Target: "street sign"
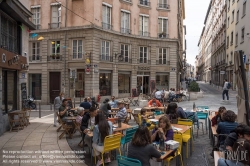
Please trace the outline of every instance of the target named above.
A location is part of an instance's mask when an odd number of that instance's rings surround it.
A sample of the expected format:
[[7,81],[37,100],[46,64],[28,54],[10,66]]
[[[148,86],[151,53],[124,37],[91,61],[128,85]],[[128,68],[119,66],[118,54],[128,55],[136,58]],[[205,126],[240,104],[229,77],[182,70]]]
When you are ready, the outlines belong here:
[[225,74],[225,71],[220,71],[220,74]]

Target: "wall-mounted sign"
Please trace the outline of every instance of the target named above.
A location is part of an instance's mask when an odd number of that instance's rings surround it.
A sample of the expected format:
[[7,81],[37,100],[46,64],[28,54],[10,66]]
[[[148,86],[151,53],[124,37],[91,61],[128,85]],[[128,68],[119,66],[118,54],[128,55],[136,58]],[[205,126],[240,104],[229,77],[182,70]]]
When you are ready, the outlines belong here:
[[87,67],[85,71],[86,71],[86,74],[90,74],[90,68]]
[[99,72],[98,67],[97,65],[94,65],[94,73],[98,73]]
[[18,62],[19,58],[19,56],[17,55],[15,56],[9,60],[8,59],[8,64],[9,66],[17,62]]
[[25,73],[21,73],[23,80],[26,76]]
[[220,71],[220,74],[225,74],[225,71]]
[[150,70],[150,67],[148,66],[138,66],[138,70]]
[[2,55],[2,62],[5,63],[6,61],[6,56],[4,52]]

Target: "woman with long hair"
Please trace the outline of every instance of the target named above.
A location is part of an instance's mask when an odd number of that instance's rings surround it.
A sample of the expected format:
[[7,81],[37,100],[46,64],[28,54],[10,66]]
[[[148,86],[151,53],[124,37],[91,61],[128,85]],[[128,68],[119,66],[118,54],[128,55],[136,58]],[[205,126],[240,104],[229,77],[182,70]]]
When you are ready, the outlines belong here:
[[176,120],[177,122],[178,116],[177,111],[178,107],[176,103],[170,103],[167,108],[166,113],[171,123],[175,123],[172,121]]
[[160,117],[159,121],[158,126],[155,127],[155,130],[154,128],[152,133],[151,140],[151,141],[155,142],[159,142],[162,137],[165,140],[163,141],[173,140],[173,136],[174,134],[173,130],[171,126],[170,120],[165,116],[161,116],[163,117]]
[[218,123],[223,121],[222,118],[222,114],[226,112],[226,108],[224,106],[220,106],[222,107],[219,107],[218,114],[212,118],[211,123],[212,121],[212,126],[214,126],[218,124]]
[[57,121],[57,114],[61,105],[62,105],[62,102],[64,98],[64,92],[60,92],[59,96],[57,96],[54,100],[54,127],[56,127]]
[[140,126],[135,133],[132,139],[131,143],[129,143],[128,148],[128,157],[140,160],[142,165],[145,166],[150,166],[150,162],[149,161],[151,157],[160,158],[161,156],[160,152],[156,149],[152,145],[150,133],[147,127],[145,126]]
[[[109,121],[107,121],[106,116],[101,112],[99,112],[97,116],[95,118],[95,126],[93,132],[93,144],[92,144],[95,154],[98,158],[97,166],[103,164],[102,158],[101,158],[100,154],[103,150],[104,146],[104,140],[106,136],[111,135],[113,131],[112,128],[112,123]],[[106,163],[112,162],[110,160],[110,154],[108,154],[106,159],[105,162]]]

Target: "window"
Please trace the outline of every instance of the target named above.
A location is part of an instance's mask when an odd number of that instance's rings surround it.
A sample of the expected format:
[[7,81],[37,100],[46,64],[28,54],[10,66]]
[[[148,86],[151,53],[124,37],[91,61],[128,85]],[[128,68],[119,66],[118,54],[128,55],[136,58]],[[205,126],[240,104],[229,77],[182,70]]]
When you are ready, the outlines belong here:
[[232,22],[234,22],[234,9],[232,12]]
[[31,61],[36,61],[40,60],[40,43],[39,42],[36,42],[32,43],[32,54]]
[[110,61],[110,42],[108,41],[102,41],[101,46],[101,60],[106,61]]
[[230,17],[228,17],[228,20],[227,27],[229,27],[230,19]]
[[139,62],[142,63],[147,63],[148,57],[148,48],[146,47],[140,47],[140,57]]
[[236,18],[236,22],[240,21],[239,20],[239,9],[237,12]]
[[106,73],[100,73],[99,75],[100,81],[99,79],[99,84],[100,96],[110,96],[111,94],[111,72],[107,73],[109,72],[104,72]]
[[124,33],[130,34],[130,13],[129,13],[122,11],[121,14],[121,32]]
[[243,10],[242,17],[244,17],[246,13],[246,0],[243,4]]
[[52,49],[51,54],[54,55],[60,55],[60,41],[52,41],[51,43],[52,45]]
[[17,44],[18,40],[17,33],[17,28],[21,28],[16,26],[18,26],[16,22],[9,17],[9,16],[5,14],[0,11],[1,21],[0,32],[1,38],[0,43],[0,47],[4,49],[14,53],[18,53],[19,52]]
[[61,6],[59,5],[55,5],[53,6],[52,7],[52,12],[51,19],[50,28],[59,28],[61,23]]
[[167,48],[159,48],[159,64],[167,64],[168,59],[167,52]]
[[227,48],[229,45],[229,36],[227,36]]
[[169,89],[169,75],[166,73],[162,73],[158,72],[160,73],[156,73],[156,88],[159,89],[164,89],[162,88],[166,89]]
[[73,40],[73,59],[81,59],[82,58],[83,50],[82,40]]
[[244,42],[244,35],[245,31],[244,33],[245,29],[246,28],[242,28],[241,33],[241,42]]
[[102,27],[106,29],[111,29],[111,7],[106,5],[102,5]]
[[140,4],[142,5],[149,6],[150,4],[149,0],[139,0]]
[[32,98],[33,96],[35,100],[41,100],[42,85],[41,84],[41,74],[29,74],[29,94],[31,94]]
[[166,18],[158,18],[158,37],[161,38],[168,38],[168,19]]
[[231,34],[231,40],[230,45],[233,45],[233,35],[234,35],[232,31]]
[[142,36],[149,36],[148,28],[149,24],[148,26],[149,18],[148,16],[144,16],[140,15],[140,17],[139,22],[140,20],[139,27],[140,25],[139,30],[139,34]]
[[32,22],[36,25],[36,29],[40,29],[40,7],[35,7],[37,8],[32,8],[31,11],[33,15],[32,16]]
[[118,73],[118,87],[119,93],[130,93],[130,88],[131,90],[130,85],[130,74],[124,74],[126,73],[122,74],[124,73]]
[[129,45],[125,44],[121,44],[121,56],[123,57],[123,61],[125,62],[129,62]]
[[159,0],[158,8],[159,6],[159,8],[163,8],[167,9],[168,8],[167,1],[168,0]]
[[237,47],[238,43],[238,33],[236,33],[235,40],[235,44]]

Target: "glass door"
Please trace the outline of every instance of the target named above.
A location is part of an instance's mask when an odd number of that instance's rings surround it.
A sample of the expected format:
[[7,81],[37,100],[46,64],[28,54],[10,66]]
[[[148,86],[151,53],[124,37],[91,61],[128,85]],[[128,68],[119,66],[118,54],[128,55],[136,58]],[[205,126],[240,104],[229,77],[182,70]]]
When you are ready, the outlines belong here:
[[139,96],[142,92],[143,94],[143,76],[137,76],[137,93]]

